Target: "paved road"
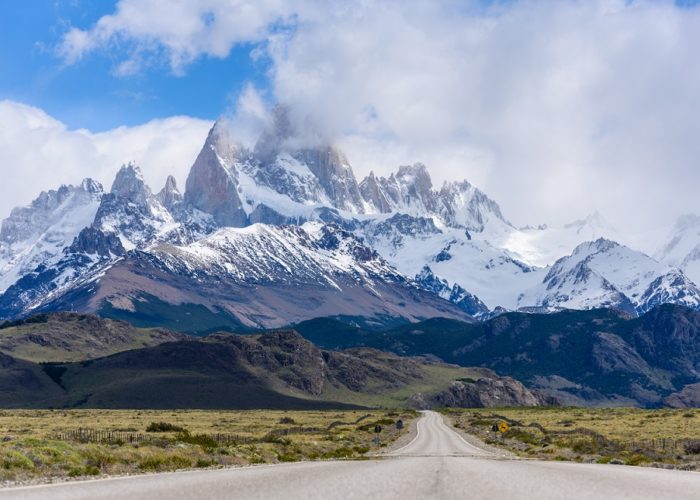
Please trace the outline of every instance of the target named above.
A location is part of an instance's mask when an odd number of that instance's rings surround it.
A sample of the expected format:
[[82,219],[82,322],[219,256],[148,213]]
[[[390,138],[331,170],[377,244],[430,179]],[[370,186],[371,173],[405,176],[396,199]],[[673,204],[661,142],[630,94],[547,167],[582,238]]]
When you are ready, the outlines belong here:
[[417,435],[412,442],[381,459],[362,461],[314,462],[233,469],[164,474],[5,490],[0,492],[0,500],[9,499],[83,499],[87,500],[118,499],[138,500],[217,499],[388,499],[612,499],[700,499],[700,473],[608,465],[592,465],[505,459],[469,444],[443,421],[437,413],[426,412],[417,427]]

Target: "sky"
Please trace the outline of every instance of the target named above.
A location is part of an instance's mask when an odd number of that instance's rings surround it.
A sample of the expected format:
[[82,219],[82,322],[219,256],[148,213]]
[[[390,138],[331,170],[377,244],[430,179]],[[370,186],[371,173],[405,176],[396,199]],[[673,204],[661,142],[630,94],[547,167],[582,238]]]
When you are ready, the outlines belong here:
[[304,140],[335,143],[345,151],[359,177],[371,171],[385,176],[403,164],[425,162],[436,183],[467,178],[496,200],[514,225],[562,224],[597,211],[632,239],[657,238],[682,213],[699,213],[700,149],[700,5],[691,0],[414,0],[186,0],[29,0],[22,2],[0,2],[0,161],[3,177],[0,192],[0,218],[8,214],[12,207],[30,202],[40,191],[93,176],[108,188],[120,164],[133,160],[140,164],[151,187],[157,191],[171,172],[181,186],[212,122],[227,115],[243,142],[253,142],[274,104],[286,105]]

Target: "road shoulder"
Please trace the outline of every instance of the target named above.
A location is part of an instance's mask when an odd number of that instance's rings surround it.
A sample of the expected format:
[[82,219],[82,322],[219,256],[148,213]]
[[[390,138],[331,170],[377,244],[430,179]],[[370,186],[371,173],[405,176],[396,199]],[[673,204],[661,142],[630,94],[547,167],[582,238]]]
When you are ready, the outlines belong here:
[[438,412],[445,423],[447,425],[468,443],[473,446],[483,450],[497,458],[519,459],[519,457],[510,451],[487,444],[475,436],[455,426],[453,420],[447,415]]

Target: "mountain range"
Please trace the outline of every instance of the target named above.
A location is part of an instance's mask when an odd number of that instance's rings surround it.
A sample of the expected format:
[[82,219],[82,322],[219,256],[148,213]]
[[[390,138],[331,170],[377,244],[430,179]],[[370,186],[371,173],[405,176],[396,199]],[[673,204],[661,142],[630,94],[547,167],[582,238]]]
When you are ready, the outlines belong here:
[[0,227],[0,318],[13,319],[39,312],[70,310],[121,318],[143,326],[162,326],[191,333],[277,327],[317,317],[345,317],[366,325],[378,327],[439,317],[465,321],[485,319],[510,311],[551,313],[565,309],[613,308],[635,317],[668,302],[696,309],[700,306],[700,291],[693,280],[700,280],[700,217],[682,217],[665,245],[653,257],[608,239],[613,232],[598,213],[562,227],[513,227],[494,200],[465,180],[434,187],[426,165],[403,166],[386,178],[371,173],[359,181],[343,152],[328,144],[307,145],[299,140],[282,107],[277,109],[274,122],[250,148],[233,138],[225,119],[215,123],[188,175],[183,193],[171,176],[157,194],[145,184],[139,167],[131,162],[119,170],[109,191],[91,179],[40,194],[29,206],[14,209]]

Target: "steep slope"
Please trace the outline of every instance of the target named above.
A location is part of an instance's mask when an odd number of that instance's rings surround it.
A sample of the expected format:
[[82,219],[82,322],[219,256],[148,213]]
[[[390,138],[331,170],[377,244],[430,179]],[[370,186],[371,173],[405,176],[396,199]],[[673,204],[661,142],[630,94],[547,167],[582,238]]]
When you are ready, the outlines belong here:
[[60,362],[79,361],[101,357],[127,350],[151,346],[166,342],[187,339],[184,335],[158,328],[154,329],[138,329],[125,322],[106,319],[91,315],[72,313],[38,314],[22,321],[0,323],[0,351],[15,358],[36,362]]
[[123,352],[107,357],[79,363],[38,365],[0,354],[0,386],[14,385],[0,397],[0,406],[116,408],[284,408],[288,409],[337,408],[351,406],[405,406],[407,399],[416,392],[430,394],[444,390],[453,380],[479,376],[499,380],[495,374],[429,362],[421,358],[402,358],[395,355],[366,348],[335,352],[321,350],[293,331],[274,331],[252,336],[217,334],[202,339],[173,342]]
[[417,287],[349,233],[336,227],[310,223],[303,226],[281,226],[255,225],[240,229],[225,228],[193,244],[183,246],[160,244],[147,251],[130,252],[94,279],[75,287],[55,300],[40,306],[45,310],[62,310],[70,304],[79,309],[132,320],[148,326],[148,311],[158,307],[151,324],[180,329],[175,321],[187,306],[219,317],[221,323],[202,323],[200,333],[224,327],[274,327],[318,316],[339,315],[363,317],[381,323],[387,318],[402,318],[410,321],[437,316],[468,319],[468,315],[453,304]]
[[490,311],[498,307],[513,309],[518,308],[518,297],[523,291],[536,285],[542,280],[543,272],[519,261],[507,251],[495,247],[467,230],[459,229],[437,230],[429,218],[427,223],[414,219],[408,221],[402,216],[394,216],[379,224],[367,227],[364,231],[368,242],[384,257],[400,271],[409,276],[415,276],[420,284],[426,281],[420,277],[427,265],[431,274],[440,280],[444,280],[451,293],[453,289],[463,291],[473,296]]
[[658,406],[667,402],[676,406],[694,402],[700,382],[700,312],[668,304],[656,307],[641,317],[633,318],[611,310],[567,311],[551,314],[507,313],[484,322],[468,324],[447,319],[432,319],[421,323],[402,326],[383,332],[371,332],[339,326],[331,320],[317,320],[296,326],[308,338],[327,339],[326,347],[360,345],[391,351],[404,356],[431,355],[449,363],[490,368],[502,375],[511,376],[564,405],[625,405]]
[[558,260],[548,271],[541,285],[526,292],[519,301],[520,306],[533,306],[548,309],[568,308],[573,309],[587,309],[603,307],[613,307],[633,314],[646,312],[661,303],[673,303],[695,308],[700,307],[700,290],[679,271],[659,263],[641,252],[637,252],[609,240],[601,239],[579,245],[570,256]]
[[42,192],[29,206],[15,208],[7,219],[3,220],[0,229],[0,294],[21,277],[41,264],[49,265],[59,258],[63,249],[70,245],[80,230],[91,224],[97,211],[103,192],[100,184],[90,179],[86,179],[78,186],[62,186],[57,190]]

